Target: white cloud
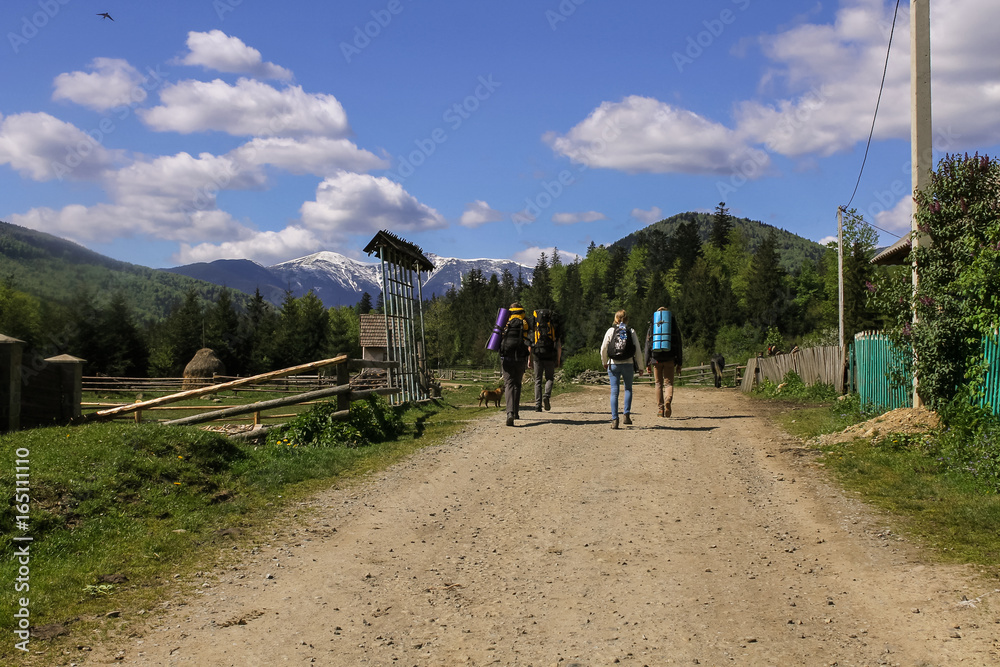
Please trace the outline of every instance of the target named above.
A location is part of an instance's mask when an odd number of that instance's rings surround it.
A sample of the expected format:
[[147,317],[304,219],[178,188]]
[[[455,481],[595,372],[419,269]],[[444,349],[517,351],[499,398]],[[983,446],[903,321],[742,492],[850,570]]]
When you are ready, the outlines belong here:
[[583,259],[583,256],[552,247],[544,247],[533,246],[517,252],[512,255],[511,259],[521,264],[532,267],[536,266],[540,257],[540,254],[544,252],[546,256],[546,261],[551,267],[551,261],[554,253],[558,252],[560,260],[563,264],[570,263],[578,259]]
[[313,137],[306,140],[300,140],[284,137],[256,138],[231,152],[231,156],[238,161],[252,165],[260,165],[269,164],[295,174],[313,174],[319,176],[327,176],[343,170],[362,172],[374,169],[384,169],[390,166],[389,160],[381,158],[366,150],[360,149],[352,142],[346,139],[334,139],[323,137]]
[[78,71],[60,74],[55,78],[52,99],[57,100],[67,100],[98,111],[103,111],[118,106],[145,101],[148,93],[143,85],[148,79],[125,60],[99,57],[93,60],[90,66],[91,72]]
[[838,236],[828,236],[824,237],[818,241],[819,244],[825,246],[831,243],[838,243]]
[[559,225],[570,225],[585,222],[593,222],[603,220],[607,220],[607,217],[602,213],[595,211],[588,211],[584,212],[566,212],[556,213],[551,216],[552,223]]
[[91,180],[99,178],[106,170],[111,169],[119,154],[106,149],[96,140],[73,125],[60,120],[46,113],[23,113],[2,118],[0,125],[0,164],[8,164],[22,175],[37,181],[46,181],[56,179]]
[[[913,197],[908,195],[898,201],[893,208],[875,213],[874,220],[877,226],[890,232],[894,232],[901,236],[908,234],[912,228],[913,204]],[[894,238],[891,242],[895,242]]]
[[[768,152],[798,159],[827,156],[850,149],[867,140],[883,70],[894,4],[879,0],[842,0],[833,23],[798,22],[793,28],[759,37],[757,42],[768,62],[761,72],[757,98],[734,102],[732,119],[710,119],[647,97],[631,96],[619,102],[604,102],[565,134],[548,133],[542,138],[557,152],[578,163],[628,172],[712,174],[739,173],[749,178],[762,176],[769,170]],[[932,81],[934,104],[935,150],[957,152],[1000,142],[1000,129],[995,112],[1000,103],[1000,42],[992,34],[1000,19],[1000,3],[983,0],[942,0],[931,5]],[[874,134],[875,140],[910,139],[909,18],[905,2],[898,17]]]
[[[720,124],[693,113],[647,97],[630,96],[617,103],[605,102],[563,136],[549,131],[543,138],[555,152],[569,157],[572,161],[592,167],[615,169],[631,173],[685,173],[724,174],[733,173],[751,148],[740,135]],[[766,157],[761,169],[767,166]]]
[[239,38],[227,35],[220,30],[216,29],[208,32],[200,32],[192,31],[188,33],[187,44],[189,52],[178,60],[181,64],[199,66],[227,73],[245,74],[258,78],[287,80],[292,78],[291,71],[269,62],[264,62],[259,51],[247,45]]
[[304,203],[300,209],[303,225],[325,239],[340,240],[349,235],[368,235],[384,229],[396,232],[414,232],[447,227],[447,222],[438,211],[423,204],[403,189],[401,185],[387,178],[347,172],[342,172],[334,176],[326,178],[317,188],[315,200]]
[[661,220],[664,219],[662,211],[659,207],[653,206],[649,211],[637,208],[632,209],[630,215],[635,219],[647,225],[652,224]]
[[119,170],[103,172],[101,182],[112,201],[91,206],[71,205],[58,210],[47,207],[36,208],[11,218],[18,224],[80,241],[92,241],[145,236],[170,240],[212,239],[216,240],[237,238],[246,233],[246,229],[226,212],[217,209],[216,196],[220,190],[259,190],[266,186],[266,178],[259,168],[249,169],[226,157],[204,153],[196,158],[184,152],[171,156],[163,156],[147,161],[139,161]]
[[208,131],[221,131],[236,136],[286,136],[295,137],[316,136],[342,139],[351,132],[343,106],[334,96],[326,94],[307,94],[298,86],[289,86],[281,90],[255,80],[240,78],[234,86],[218,79],[208,82],[189,80],[166,86],[159,92],[162,105],[138,112],[148,126],[157,131],[172,131],[184,134]]
[[491,208],[486,201],[477,200],[467,205],[460,219],[459,224],[466,227],[475,228],[487,223],[503,221],[504,214]]
[[269,265],[286,260],[290,257],[298,257],[313,253],[324,246],[323,242],[310,230],[293,225],[276,232],[272,231],[255,232],[245,239],[218,244],[204,243],[193,246],[182,242],[179,252],[173,257],[174,261],[180,264],[199,262],[209,262],[219,259],[250,259],[264,265]]

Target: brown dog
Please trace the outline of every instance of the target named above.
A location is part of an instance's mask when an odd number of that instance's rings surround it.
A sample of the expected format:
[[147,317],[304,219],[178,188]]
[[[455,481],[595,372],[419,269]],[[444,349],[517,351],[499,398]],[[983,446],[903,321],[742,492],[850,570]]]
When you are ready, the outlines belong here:
[[481,391],[479,399],[479,404],[481,408],[485,402],[487,408],[491,402],[495,403],[495,407],[500,408],[500,401],[504,392],[504,388],[502,385],[494,390],[485,389]]

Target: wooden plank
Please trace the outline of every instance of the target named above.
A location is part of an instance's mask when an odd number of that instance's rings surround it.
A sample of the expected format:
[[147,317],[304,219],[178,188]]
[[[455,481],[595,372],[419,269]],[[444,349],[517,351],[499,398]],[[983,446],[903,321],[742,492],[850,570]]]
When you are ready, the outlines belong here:
[[[352,392],[349,384],[335,387],[307,392],[296,396],[279,398],[236,407],[219,410],[212,412],[165,421],[163,425],[190,425],[247,414],[278,407],[282,407],[320,398],[337,395],[346,396],[348,404],[354,400],[360,400],[374,394],[382,394],[397,393],[399,389],[391,387]],[[345,413],[349,410],[341,410],[333,414],[336,419],[341,413]]]
[[163,405],[198,396],[270,379],[278,378],[345,362],[348,355],[340,355],[333,358],[300,365],[228,382],[185,391],[137,403],[122,405],[118,407],[100,411],[91,414],[86,418],[93,419],[107,417],[139,410],[156,405]]

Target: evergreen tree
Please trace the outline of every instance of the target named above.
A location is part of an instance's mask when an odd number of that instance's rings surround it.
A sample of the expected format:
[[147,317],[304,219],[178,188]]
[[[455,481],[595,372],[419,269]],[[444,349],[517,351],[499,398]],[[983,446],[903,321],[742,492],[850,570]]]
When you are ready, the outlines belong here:
[[785,296],[783,285],[785,274],[779,263],[775,236],[772,230],[752,258],[747,288],[747,313],[749,321],[760,329],[779,326],[780,318],[785,309]]
[[343,354],[347,355],[353,359],[361,357],[359,316],[355,309],[347,306],[332,308],[328,311],[329,330],[327,336],[327,349],[324,356],[331,358]]
[[713,216],[712,227],[709,240],[712,245],[719,249],[723,249],[728,242],[730,232],[733,228],[733,222],[732,217],[725,206],[725,202],[720,202],[717,206]]
[[207,308],[205,346],[212,349],[225,366],[227,375],[239,375],[245,372],[240,341],[239,318],[229,289],[223,286],[219,293],[215,304]]
[[99,328],[103,334],[100,340],[100,369],[90,367],[95,371],[118,377],[142,377],[146,375],[149,358],[149,351],[144,336],[135,322],[134,316],[123,292],[115,292],[108,305],[99,312]]
[[273,306],[264,299],[257,288],[247,307],[245,314],[240,321],[240,340],[244,343],[243,354],[246,360],[243,366],[247,375],[256,375],[276,369],[274,345],[278,323],[278,317]]
[[372,313],[371,312],[373,308],[371,296],[366,290],[363,294],[356,307],[356,314],[360,315]]
[[552,295],[552,288],[549,276],[549,268],[546,254],[541,252],[533,274],[532,284],[527,298],[531,303],[525,304],[526,308],[534,310],[541,309],[553,309],[555,304]]
[[677,259],[681,275],[687,275],[693,267],[697,259],[702,253],[702,243],[697,222],[693,220],[687,220],[676,229],[670,241],[670,250]]

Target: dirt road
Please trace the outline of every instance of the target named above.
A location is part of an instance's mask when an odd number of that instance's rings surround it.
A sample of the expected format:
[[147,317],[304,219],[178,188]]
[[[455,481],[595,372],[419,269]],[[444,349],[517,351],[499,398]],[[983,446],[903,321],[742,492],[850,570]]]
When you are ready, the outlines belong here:
[[271,544],[248,554],[240,566],[206,577],[197,594],[173,606],[140,634],[93,653],[87,664],[172,665],[572,665],[991,665],[1000,660],[1000,595],[965,569],[923,564],[918,548],[885,531],[885,523],[824,481],[822,472],[794,441],[754,414],[755,405],[733,390],[680,390],[676,396],[673,419],[657,419],[649,388],[638,389],[632,428],[609,429],[606,386],[556,398],[547,414],[524,410],[517,428],[507,428],[498,410],[443,446],[430,448],[355,487],[316,496],[305,524],[275,536]]

